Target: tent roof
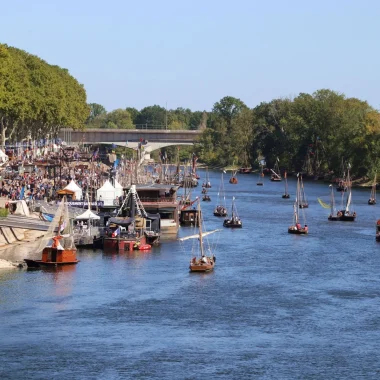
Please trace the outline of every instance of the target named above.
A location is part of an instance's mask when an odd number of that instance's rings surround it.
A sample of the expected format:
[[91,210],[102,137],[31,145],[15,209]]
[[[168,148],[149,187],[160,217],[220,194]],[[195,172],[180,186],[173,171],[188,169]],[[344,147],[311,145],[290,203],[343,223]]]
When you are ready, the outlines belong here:
[[94,213],[90,210],[86,210],[85,212],[80,215],[79,215],[74,219],[77,220],[89,220],[87,219],[95,220],[99,220],[100,218],[99,216]]
[[96,191],[114,191],[115,189],[109,181],[110,180],[106,180],[106,181],[101,188],[100,188]]
[[122,187],[116,179],[115,180],[114,184],[115,182],[115,188],[118,189],[123,189],[123,185]]
[[74,192],[82,191],[82,189],[73,181],[75,180],[71,180],[69,184],[63,189],[66,190],[70,190]]

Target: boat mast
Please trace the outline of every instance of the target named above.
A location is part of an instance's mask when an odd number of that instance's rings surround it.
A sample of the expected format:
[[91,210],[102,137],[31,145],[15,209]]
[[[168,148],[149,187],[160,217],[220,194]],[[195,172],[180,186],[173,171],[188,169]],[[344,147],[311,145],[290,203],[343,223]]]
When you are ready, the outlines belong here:
[[204,254],[203,238],[202,231],[202,218],[201,213],[200,202],[198,199],[198,209],[199,227],[199,237],[200,249],[201,255],[203,258]]

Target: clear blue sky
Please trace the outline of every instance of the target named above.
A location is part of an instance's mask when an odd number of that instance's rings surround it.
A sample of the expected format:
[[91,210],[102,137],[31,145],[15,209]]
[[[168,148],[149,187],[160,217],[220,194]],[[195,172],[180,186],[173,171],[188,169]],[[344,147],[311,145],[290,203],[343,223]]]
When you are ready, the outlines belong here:
[[104,105],[108,111],[129,106],[139,108],[155,104],[175,108],[180,106],[194,110],[210,110],[215,102],[228,95],[240,98],[250,107],[277,97],[295,96],[302,92],[311,93],[318,89],[327,88],[368,101],[374,108],[380,108],[380,1],[372,0],[202,0],[132,0],[15,0],[1,2],[0,41],[37,55],[50,63],[64,67],[85,86],[89,102],[95,102]]

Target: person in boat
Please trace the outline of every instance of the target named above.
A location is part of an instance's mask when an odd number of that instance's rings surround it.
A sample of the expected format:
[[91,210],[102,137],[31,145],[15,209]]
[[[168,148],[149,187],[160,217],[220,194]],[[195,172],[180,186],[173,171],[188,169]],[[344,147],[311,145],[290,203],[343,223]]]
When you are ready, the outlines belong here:
[[304,227],[305,232],[308,232],[308,227],[306,223]]
[[296,225],[296,230],[301,230],[301,225],[302,224],[298,223]]

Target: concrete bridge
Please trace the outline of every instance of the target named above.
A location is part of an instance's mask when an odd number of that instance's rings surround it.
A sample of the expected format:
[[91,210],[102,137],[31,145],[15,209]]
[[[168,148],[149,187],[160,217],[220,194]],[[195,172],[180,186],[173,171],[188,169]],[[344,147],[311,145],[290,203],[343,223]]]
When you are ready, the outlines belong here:
[[65,141],[70,145],[87,144],[113,144],[130,148],[136,148],[138,144],[141,140],[145,140],[149,143],[145,146],[145,151],[153,151],[166,146],[175,145],[193,145],[202,133],[202,130],[185,130],[147,129],[94,129],[74,130],[66,128],[60,130],[58,137]]

